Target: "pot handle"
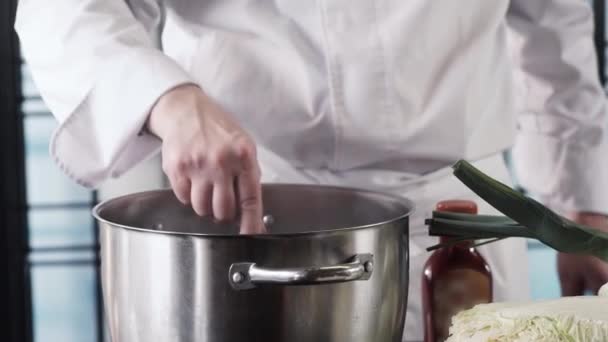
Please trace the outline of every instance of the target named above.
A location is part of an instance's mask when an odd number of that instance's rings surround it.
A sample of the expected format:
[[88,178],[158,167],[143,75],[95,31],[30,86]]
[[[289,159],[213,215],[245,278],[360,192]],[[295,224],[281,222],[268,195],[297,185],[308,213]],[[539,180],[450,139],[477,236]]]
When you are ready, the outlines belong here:
[[373,271],[373,254],[357,254],[351,258],[351,261],[343,264],[328,266],[293,268],[265,268],[249,262],[237,263],[232,264],[229,270],[229,281],[232,287],[237,290],[242,290],[254,288],[260,284],[289,285],[308,285],[344,282],[369,279]]

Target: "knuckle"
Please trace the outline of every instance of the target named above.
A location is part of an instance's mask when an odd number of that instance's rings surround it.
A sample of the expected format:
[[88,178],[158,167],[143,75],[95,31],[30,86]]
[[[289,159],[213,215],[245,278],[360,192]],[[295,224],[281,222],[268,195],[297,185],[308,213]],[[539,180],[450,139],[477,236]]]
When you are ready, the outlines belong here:
[[256,154],[256,149],[255,144],[251,143],[241,143],[236,147],[236,151],[237,157],[244,171],[251,172],[255,172],[258,168]]
[[255,156],[256,152],[256,147],[252,140],[250,138],[242,136],[243,137],[241,137],[237,139],[235,144],[237,153],[240,158],[249,158]]
[[207,156],[202,152],[196,152],[192,155],[191,160],[191,164],[198,169],[201,169],[205,167],[207,163]]
[[209,162],[213,168],[222,168],[226,167],[230,157],[230,149],[225,146],[222,146],[217,148],[210,154],[209,158]]
[[240,205],[242,210],[250,211],[255,210],[259,207],[260,201],[258,197],[256,196],[247,196],[249,197],[242,198],[240,201]]
[[188,158],[182,157],[175,160],[172,166],[173,170],[179,174],[182,174],[187,172],[189,168],[190,164],[190,162]]
[[188,171],[190,164],[190,160],[187,156],[181,155],[177,155],[162,160],[162,164],[163,170],[168,174],[174,174],[179,175],[183,174]]

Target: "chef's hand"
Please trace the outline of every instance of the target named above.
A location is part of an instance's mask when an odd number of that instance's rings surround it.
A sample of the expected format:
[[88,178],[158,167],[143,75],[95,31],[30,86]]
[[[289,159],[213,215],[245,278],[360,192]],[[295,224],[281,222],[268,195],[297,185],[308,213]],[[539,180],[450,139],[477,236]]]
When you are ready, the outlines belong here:
[[[582,295],[588,290],[596,294],[601,286],[608,282],[608,264],[600,259],[592,256],[558,253],[557,259],[557,263],[562,292],[562,296],[571,296]],[[608,217],[599,214],[583,213],[572,215],[573,221],[582,224],[608,232]]]
[[238,125],[232,117],[195,85],[182,85],[167,92],[159,99],[152,109],[147,126],[150,131],[162,140],[162,167],[169,179],[173,190],[178,199],[185,204],[191,204],[196,213],[202,216],[209,215],[220,221],[235,219],[239,210],[241,218],[241,234],[263,232],[260,169],[257,161],[255,144],[248,134]]

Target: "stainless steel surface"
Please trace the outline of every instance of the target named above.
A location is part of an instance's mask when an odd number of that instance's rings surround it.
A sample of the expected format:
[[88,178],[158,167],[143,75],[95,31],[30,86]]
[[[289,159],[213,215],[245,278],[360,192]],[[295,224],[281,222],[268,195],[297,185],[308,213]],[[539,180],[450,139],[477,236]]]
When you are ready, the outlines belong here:
[[229,272],[229,277],[232,287],[238,290],[251,289],[263,284],[300,285],[308,285],[363,280],[370,279],[372,271],[367,269],[365,265],[372,262],[373,256],[370,254],[355,255],[350,262],[344,264],[329,266],[313,266],[298,268],[280,268],[276,269],[260,267],[254,263],[236,263],[231,265]]
[[[232,283],[238,284],[242,283],[245,279],[245,275],[243,273],[239,272],[235,272],[234,274],[233,272],[231,279],[232,279]],[[233,286],[234,288],[234,285]]]
[[264,224],[266,228],[270,228],[270,227],[274,222],[274,218],[273,216],[268,214],[263,216],[263,224]]
[[[168,190],[130,195],[102,203],[93,211],[100,223],[103,295],[112,342],[160,341],[202,342],[282,341],[297,342],[309,341],[364,342],[401,341],[407,298],[408,274],[408,216],[412,208],[410,201],[381,194],[320,186],[264,185],[264,209],[275,218],[267,234],[241,236],[236,223],[219,223],[197,217],[190,208],[180,204]],[[258,283],[254,289],[235,290],[230,284],[240,277],[229,273],[231,265],[246,262],[270,270],[283,270],[321,269],[347,263],[356,255],[371,254],[374,259],[361,261],[352,274],[371,273],[368,280],[292,286],[281,284]],[[241,272],[242,281],[267,275],[254,267],[254,274]]]

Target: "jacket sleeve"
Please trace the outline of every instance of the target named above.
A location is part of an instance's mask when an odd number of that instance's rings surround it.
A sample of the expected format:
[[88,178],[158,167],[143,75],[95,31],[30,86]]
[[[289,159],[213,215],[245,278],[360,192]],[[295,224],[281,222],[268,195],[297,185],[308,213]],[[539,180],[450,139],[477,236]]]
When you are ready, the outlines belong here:
[[159,39],[164,19],[163,8],[156,0],[140,0],[129,2],[122,0],[21,0],[18,4],[15,28],[19,36],[23,55],[44,101],[59,123],[50,143],[50,153],[62,170],[79,184],[88,187],[96,187],[112,176],[117,178],[140,162],[158,152],[161,142],[153,136],[141,132],[151,107],[163,93],[178,85],[192,82],[189,75],[169,57],[162,53]]
[[512,0],[508,15],[508,25],[513,38],[514,56],[521,93],[520,112],[518,119],[519,132],[511,155],[516,178],[521,186],[540,201],[559,211],[576,211],[608,213],[608,147],[606,133],[608,123],[605,93],[599,81],[596,51],[593,42],[593,15],[588,2],[577,0]]

